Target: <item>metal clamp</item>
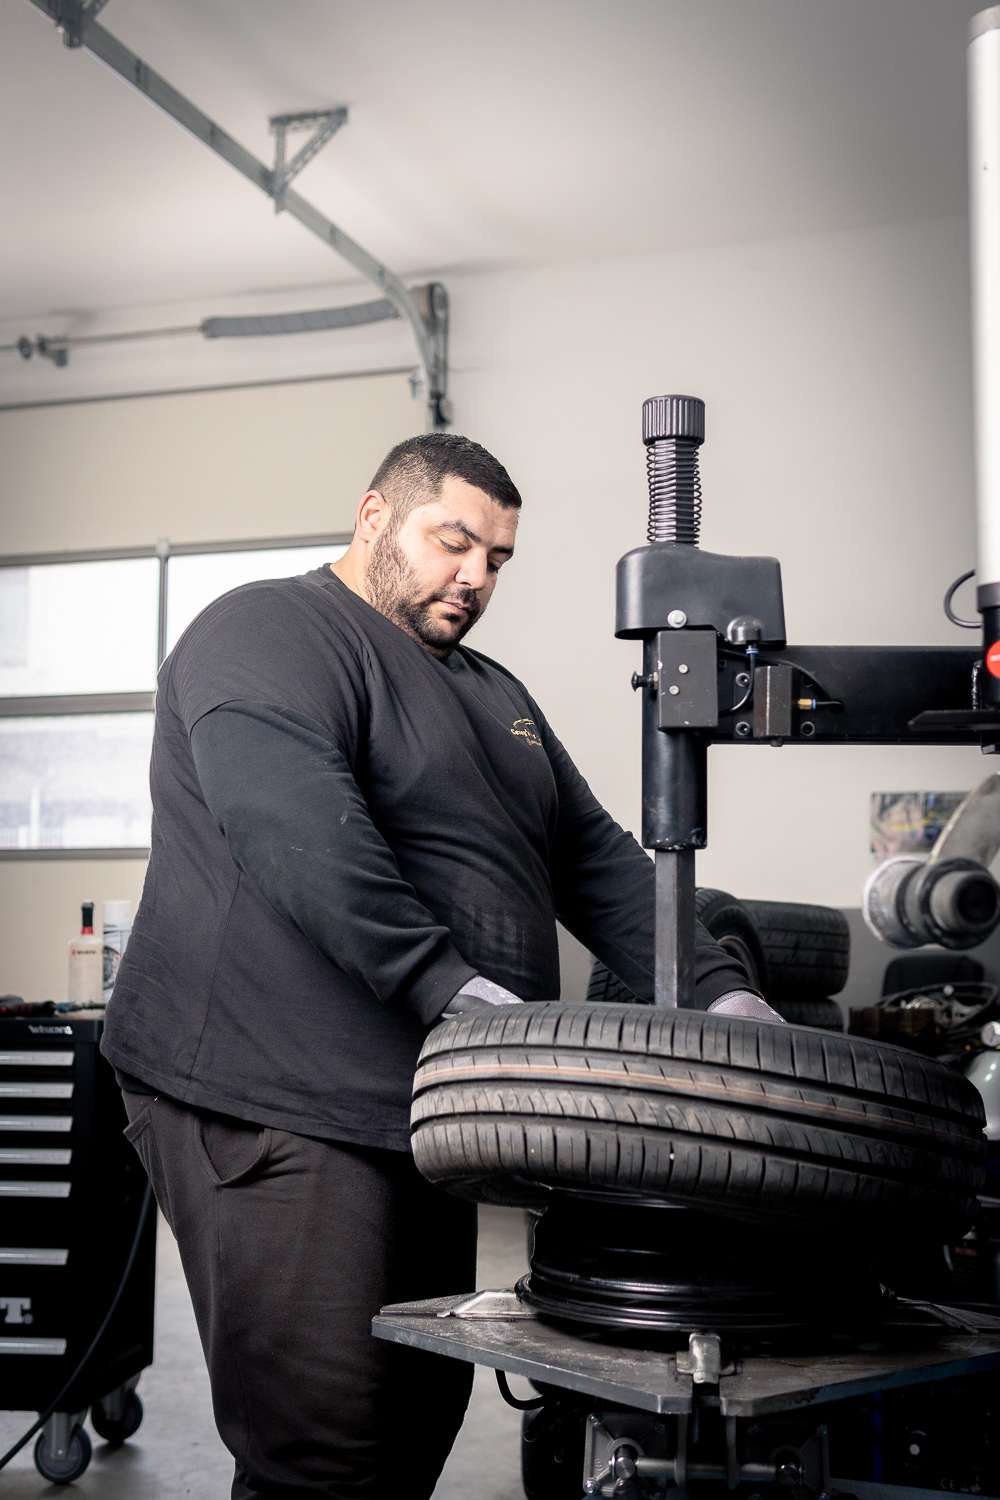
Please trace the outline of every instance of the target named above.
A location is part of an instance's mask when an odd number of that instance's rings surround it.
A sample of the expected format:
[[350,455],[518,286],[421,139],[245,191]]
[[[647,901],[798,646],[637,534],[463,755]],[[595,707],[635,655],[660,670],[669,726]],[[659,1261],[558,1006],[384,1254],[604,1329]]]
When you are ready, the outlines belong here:
[[691,1376],[693,1384],[717,1386],[723,1374],[736,1374],[736,1366],[731,1363],[723,1366],[720,1337],[716,1334],[708,1333],[692,1333],[689,1337],[688,1353],[679,1352],[674,1359],[679,1373]]

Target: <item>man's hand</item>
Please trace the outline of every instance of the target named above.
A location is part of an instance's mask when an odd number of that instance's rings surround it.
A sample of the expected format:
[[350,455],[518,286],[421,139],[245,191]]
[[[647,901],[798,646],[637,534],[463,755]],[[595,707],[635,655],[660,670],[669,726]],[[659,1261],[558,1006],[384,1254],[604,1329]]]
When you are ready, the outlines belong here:
[[784,1018],[757,995],[745,990],[736,990],[721,996],[707,1007],[710,1014],[741,1017],[776,1024],[785,1024]]
[[463,1015],[489,1012],[498,1007],[523,1003],[520,997],[503,987],[478,975],[465,983],[440,1014],[439,1020],[453,1019]]
[[[475,976],[460,989],[440,1014],[439,1020],[447,1020],[475,1013],[489,1013],[499,1007],[524,1003],[519,996],[482,976]],[[708,1007],[708,1013],[719,1015],[740,1017],[775,1024],[785,1024],[784,1019],[758,995],[744,990],[735,990],[721,996]]]

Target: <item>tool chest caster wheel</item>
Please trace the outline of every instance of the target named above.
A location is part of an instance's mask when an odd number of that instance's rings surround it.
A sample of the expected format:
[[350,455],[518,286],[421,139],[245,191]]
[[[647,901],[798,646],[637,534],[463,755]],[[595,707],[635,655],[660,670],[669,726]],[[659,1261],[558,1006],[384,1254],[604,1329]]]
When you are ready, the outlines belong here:
[[95,1403],[91,1409],[90,1419],[93,1430],[109,1444],[120,1445],[133,1436],[142,1423],[144,1412],[142,1401],[135,1391],[130,1389],[115,1402],[112,1397],[107,1397],[101,1402]]
[[91,1441],[83,1426],[78,1424],[71,1431],[67,1440],[58,1447],[47,1427],[40,1435],[34,1448],[34,1461],[39,1473],[53,1484],[69,1484],[80,1478],[89,1465],[92,1454]]

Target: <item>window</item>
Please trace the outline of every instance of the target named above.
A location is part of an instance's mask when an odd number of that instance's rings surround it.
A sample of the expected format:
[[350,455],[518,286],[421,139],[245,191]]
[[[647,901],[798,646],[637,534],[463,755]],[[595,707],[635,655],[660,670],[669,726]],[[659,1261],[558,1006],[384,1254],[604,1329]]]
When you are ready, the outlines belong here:
[[3,645],[0,649],[0,696],[11,697],[151,691],[155,683],[157,639],[156,601],[159,569],[156,557],[135,559],[82,561],[0,569],[0,617]]
[[246,583],[262,579],[293,576],[339,558],[347,548],[342,539],[334,543],[296,546],[289,544],[275,544],[249,551],[239,550],[179,554],[170,559],[168,573],[165,651],[170,651],[187,625],[213,600],[225,592]]
[[150,822],[148,775],[156,669],[192,619],[219,594],[250,581],[298,574],[344,555],[347,538],[280,539],[257,543],[220,544],[74,555],[0,559],[0,858],[142,855],[148,850]]

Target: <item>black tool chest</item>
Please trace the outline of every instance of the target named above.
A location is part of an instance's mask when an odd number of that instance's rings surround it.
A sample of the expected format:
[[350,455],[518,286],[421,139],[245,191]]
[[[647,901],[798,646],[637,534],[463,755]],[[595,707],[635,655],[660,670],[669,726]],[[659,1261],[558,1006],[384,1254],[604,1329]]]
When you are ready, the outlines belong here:
[[[0,1409],[46,1411],[92,1341],[118,1288],[135,1237],[146,1186],[145,1175],[131,1147],[122,1138],[125,1115],[113,1072],[98,1052],[103,1020],[91,1013],[82,1017],[0,1018]],[[59,1404],[62,1412],[79,1416],[113,1390],[130,1384],[152,1358],[156,1218],[148,1212],[130,1279],[95,1357]]]

